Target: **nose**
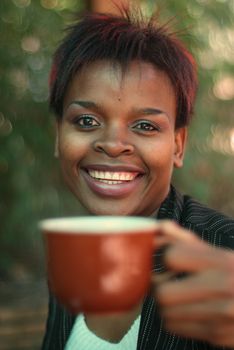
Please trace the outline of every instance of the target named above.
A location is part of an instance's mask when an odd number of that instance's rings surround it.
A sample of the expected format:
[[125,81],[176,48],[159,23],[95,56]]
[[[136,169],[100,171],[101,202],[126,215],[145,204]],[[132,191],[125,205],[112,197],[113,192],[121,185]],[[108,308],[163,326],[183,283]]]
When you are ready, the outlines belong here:
[[96,152],[100,152],[104,153],[110,157],[117,157],[121,155],[131,155],[134,151],[134,146],[129,140],[127,133],[122,130],[117,130],[116,128],[112,128],[114,129],[106,130],[94,143],[94,148]]

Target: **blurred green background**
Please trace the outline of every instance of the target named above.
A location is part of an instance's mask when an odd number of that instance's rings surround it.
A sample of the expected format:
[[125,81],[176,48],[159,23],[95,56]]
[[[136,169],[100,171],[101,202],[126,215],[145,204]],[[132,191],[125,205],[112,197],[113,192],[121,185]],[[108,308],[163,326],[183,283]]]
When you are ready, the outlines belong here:
[[[41,238],[37,229],[37,221],[44,217],[77,214],[81,212],[80,206],[64,186],[60,177],[59,165],[53,155],[54,131],[54,117],[48,112],[48,89],[47,84],[52,54],[57,44],[63,36],[62,28],[71,21],[71,13],[78,10],[84,10],[90,6],[91,1],[67,0],[0,0],[0,7],[0,226],[0,280],[8,280],[26,278],[37,278],[44,274]],[[192,195],[199,200],[231,216],[234,215],[234,93],[234,0],[189,0],[145,1],[141,0],[144,11],[149,13],[156,7],[162,10],[162,21],[175,16],[173,27],[181,33],[181,38],[193,52],[199,64],[199,79],[200,85],[194,119],[190,131],[190,138],[183,170],[176,171],[174,182],[181,191]]]

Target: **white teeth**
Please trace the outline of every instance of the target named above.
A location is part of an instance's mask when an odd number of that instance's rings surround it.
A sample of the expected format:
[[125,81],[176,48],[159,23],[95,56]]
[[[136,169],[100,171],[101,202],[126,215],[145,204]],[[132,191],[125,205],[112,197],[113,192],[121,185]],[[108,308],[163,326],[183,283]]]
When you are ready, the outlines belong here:
[[107,183],[109,184],[113,184],[120,183],[124,181],[130,181],[134,179],[137,175],[139,173],[135,172],[114,172],[106,171],[92,170],[88,170],[89,175],[94,178]]
[[[115,180],[120,180],[120,174],[118,173],[112,173],[112,179]],[[110,173],[109,172],[109,174],[110,174]]]
[[107,180],[99,179],[100,182],[106,183],[111,185],[114,184],[119,184],[124,182],[122,181],[113,181]]

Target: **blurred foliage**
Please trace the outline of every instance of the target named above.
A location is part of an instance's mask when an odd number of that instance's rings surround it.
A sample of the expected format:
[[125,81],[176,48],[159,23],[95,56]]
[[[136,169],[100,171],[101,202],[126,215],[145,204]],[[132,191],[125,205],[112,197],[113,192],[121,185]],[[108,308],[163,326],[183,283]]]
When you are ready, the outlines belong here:
[[[0,276],[14,276],[15,266],[26,266],[30,273],[39,274],[42,256],[40,236],[36,227],[37,221],[45,217],[80,213],[81,209],[78,203],[62,184],[59,172],[59,166],[53,155],[54,131],[54,120],[48,110],[48,92],[47,83],[52,53],[63,35],[62,29],[71,19],[70,12],[82,10],[91,2],[75,0],[1,0],[0,7],[0,182]],[[190,131],[190,136],[184,168],[176,171],[174,181],[181,191],[188,193],[211,206],[233,216],[234,210],[233,162],[234,154],[234,0],[170,0],[164,1],[142,0],[142,5],[145,11],[150,13],[154,8],[161,8],[163,21],[174,16],[173,27],[181,33],[181,38],[192,51],[197,59],[198,63],[200,85],[194,119]]]

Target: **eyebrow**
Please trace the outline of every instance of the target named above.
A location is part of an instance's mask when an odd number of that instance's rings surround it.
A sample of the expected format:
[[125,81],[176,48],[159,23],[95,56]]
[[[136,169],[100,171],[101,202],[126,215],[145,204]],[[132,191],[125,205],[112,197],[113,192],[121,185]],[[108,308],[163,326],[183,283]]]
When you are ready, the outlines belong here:
[[[148,107],[144,108],[134,108],[134,112],[138,114],[149,115],[158,115],[163,114],[167,116],[169,119],[169,116],[167,112],[163,110],[156,108],[151,107]],[[67,108],[69,108],[72,104],[78,105],[84,108],[91,109],[101,110],[101,106],[92,101],[76,100],[74,100],[69,104]]]
[[91,101],[77,100],[72,101],[70,104],[69,104],[67,108],[68,108],[72,105],[74,105],[72,104],[78,105],[84,108],[99,109],[100,109],[100,106],[97,104]]
[[162,114],[166,116],[169,120],[169,116],[167,112],[163,110],[156,108],[151,107],[147,107],[145,108],[140,108],[135,109],[135,111],[137,114],[148,115],[158,115]]

